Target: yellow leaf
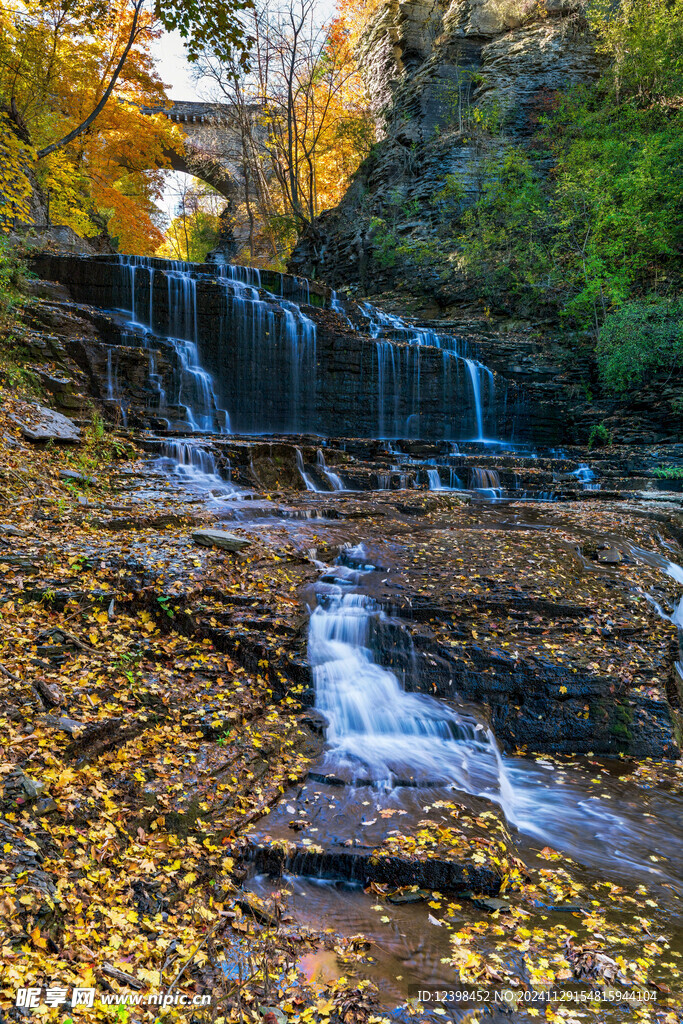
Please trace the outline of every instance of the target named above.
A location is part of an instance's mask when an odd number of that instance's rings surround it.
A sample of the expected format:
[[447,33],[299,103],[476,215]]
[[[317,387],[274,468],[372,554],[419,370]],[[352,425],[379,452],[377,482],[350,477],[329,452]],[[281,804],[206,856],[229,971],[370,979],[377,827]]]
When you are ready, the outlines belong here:
[[33,942],[38,948],[45,949],[47,948],[47,944],[46,940],[41,937],[40,930],[37,924],[34,929],[30,933],[31,938]]

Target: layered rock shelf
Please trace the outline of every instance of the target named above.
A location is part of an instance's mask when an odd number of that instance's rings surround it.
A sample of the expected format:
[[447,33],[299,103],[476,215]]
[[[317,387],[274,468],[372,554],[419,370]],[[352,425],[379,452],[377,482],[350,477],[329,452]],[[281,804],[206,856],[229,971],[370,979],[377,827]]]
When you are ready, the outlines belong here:
[[[483,428],[487,435],[552,440],[561,436],[561,424],[549,404],[527,410],[523,388],[498,374],[476,370],[482,377],[475,397],[466,356],[474,366],[476,347],[465,338],[448,340],[462,355],[458,356],[431,341],[414,344],[393,336],[390,324],[380,337],[368,334],[369,318],[362,310],[352,310],[354,324],[336,307],[327,289],[310,290],[298,279],[245,271],[245,277],[222,278],[215,267],[184,265],[182,270],[167,261],[147,261],[138,265],[109,257],[93,258],[45,256],[34,263],[44,277],[65,284],[77,303],[89,305],[78,313],[98,329],[104,345],[82,347],[79,360],[100,385],[103,400],[112,394],[131,422],[141,425],[178,422],[178,403],[192,404],[196,381],[183,384],[183,346],[169,344],[169,337],[193,342],[200,367],[211,377],[213,409],[207,408],[207,419],[215,430],[228,416],[231,431],[243,433],[284,431],[371,437],[401,436],[439,439],[473,437]],[[146,388],[140,381],[146,370]]]

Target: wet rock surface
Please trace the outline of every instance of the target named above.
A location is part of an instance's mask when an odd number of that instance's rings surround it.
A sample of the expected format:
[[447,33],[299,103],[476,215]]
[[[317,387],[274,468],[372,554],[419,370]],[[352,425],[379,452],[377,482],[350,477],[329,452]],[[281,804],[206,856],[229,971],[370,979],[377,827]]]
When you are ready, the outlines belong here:
[[240,538],[226,531],[206,529],[194,531],[192,535],[193,542],[201,546],[210,547],[214,547],[233,552],[238,552],[249,546],[249,541],[244,538]]
[[[158,463],[160,439],[141,439],[149,449],[138,462],[98,474],[99,485],[86,507],[74,502],[66,529],[57,509],[30,502],[7,516],[13,556],[41,565],[38,581],[2,556],[5,601],[14,602],[36,648],[26,674],[35,687],[35,733],[63,751],[65,764],[115,773],[118,807],[133,808],[144,835],[160,815],[184,842],[210,824],[261,893],[270,884],[308,893],[309,909],[325,894],[325,918],[344,935],[386,927],[367,969],[390,978],[388,1003],[406,998],[405,982],[425,974],[445,985],[459,960],[448,929],[513,929],[545,911],[523,901],[517,856],[533,862],[534,850],[512,842],[501,813],[486,799],[401,785],[394,796],[332,778],[323,748],[325,720],[304,708],[315,700],[307,654],[308,613],[318,590],[343,570],[370,564],[362,585],[378,606],[369,636],[374,657],[413,687],[456,706],[477,705],[508,750],[585,753],[602,777],[598,754],[675,756],[677,697],[669,685],[678,655],[674,625],[659,616],[647,594],[670,614],[679,595],[676,580],[639,553],[647,550],[676,561],[681,512],[674,501],[617,500],[617,492],[582,491],[571,474],[586,453],[559,458],[548,453],[523,464],[513,455],[456,454],[459,468],[498,473],[501,484],[522,472],[540,488],[556,474],[571,500],[527,503],[505,486],[499,500],[489,490],[427,491],[429,461],[455,454],[421,442],[404,442],[398,455],[373,442],[325,445],[326,465],[371,486],[389,460],[417,460],[390,474],[413,474],[407,489],[314,492],[299,490],[296,447],[314,473],[318,441],[302,439],[225,439],[225,475],[244,475],[249,491],[217,479],[198,487]],[[65,811],[51,768],[32,771],[8,780],[7,799],[35,806],[36,829],[55,828]],[[576,890],[553,874],[550,888],[531,891],[575,929]],[[192,542],[193,532],[220,530],[227,522],[246,546],[240,560]],[[96,670],[97,688],[87,687],[88,673],[117,635],[134,636],[133,662]],[[249,465],[267,462],[275,451],[280,475],[298,487],[258,492]],[[168,736],[195,737],[195,757],[167,772]],[[111,685],[130,663],[134,673],[128,707],[112,712]],[[602,467],[623,475],[604,479],[641,480],[647,460],[626,467],[613,452]],[[13,667],[11,714],[21,723],[25,684]],[[278,724],[266,741],[256,727],[277,709]],[[134,759],[122,777],[116,755],[125,747]],[[35,868],[36,885],[54,885],[51,874]],[[194,438],[220,455],[221,439]],[[306,922],[305,899],[294,895],[295,912]],[[284,773],[272,774],[284,750],[289,758]],[[604,551],[619,551],[620,561],[602,563]],[[248,727],[240,690],[250,695]],[[514,956],[505,970],[524,971]],[[347,908],[337,919],[336,893]],[[236,798],[232,776],[246,789]]]
[[23,436],[30,441],[39,442],[76,443],[80,437],[80,430],[69,418],[56,411],[37,404],[26,404],[19,415],[15,414],[15,420],[19,425]]
[[[59,454],[25,441],[2,409],[0,481],[6,501],[0,537],[3,714],[10,752],[2,810],[18,819],[1,826],[7,870],[26,898],[6,911],[17,943],[43,933],[86,956],[76,915],[54,915],[54,892],[77,893],[94,935],[115,911],[127,955],[125,975],[154,960],[145,937],[192,931],[202,890],[231,908],[219,919],[242,935],[248,893],[289,887],[297,922],[333,927],[342,959],[360,943],[352,968],[379,980],[392,1009],[427,977],[440,985],[506,984],[526,992],[546,983],[595,984],[623,975],[633,983],[670,986],[682,937],[672,909],[680,878],[680,656],[678,634],[683,534],[680,491],[662,489],[656,466],[679,457],[675,446],[556,450],[476,442],[300,436],[225,437],[170,428],[108,434],[109,456],[94,472],[78,445]],[[310,614],[345,589],[365,602],[364,665],[395,674],[407,696],[423,695],[470,722],[496,785],[478,785],[471,745],[435,777],[397,770],[390,785],[359,766],[339,766],[331,752],[330,721],[316,705],[310,650]],[[238,556],[193,542],[193,533],[228,530],[245,548]],[[74,837],[92,828],[94,854],[66,879],[58,865],[74,862]],[[283,905],[275,895],[267,910],[257,903],[253,921],[279,921]],[[67,319],[76,334],[93,320],[71,309]],[[79,371],[57,338],[51,356]],[[608,1020],[630,1020],[628,1007],[609,1011]],[[82,446],[92,445],[92,427],[81,421]],[[132,906],[140,916],[127,932],[122,925]],[[97,967],[105,977],[116,955]],[[207,932],[203,913],[195,943]]]

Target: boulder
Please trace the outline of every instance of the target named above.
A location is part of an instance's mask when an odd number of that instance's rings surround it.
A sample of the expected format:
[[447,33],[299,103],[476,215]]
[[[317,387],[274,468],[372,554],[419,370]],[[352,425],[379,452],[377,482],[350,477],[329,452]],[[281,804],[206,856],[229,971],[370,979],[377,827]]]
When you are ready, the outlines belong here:
[[58,717],[50,715],[46,715],[43,720],[47,726],[53,729],[67,733],[70,735],[78,735],[87,728],[87,724],[80,721],[73,720],[67,717]]
[[618,564],[624,561],[623,556],[619,550],[615,548],[609,547],[597,552],[597,561],[603,564],[613,565]]
[[232,552],[238,552],[250,544],[250,541],[225,531],[208,529],[193,531],[192,538],[196,544],[209,547],[213,546]]
[[22,531],[11,524],[0,524],[0,535],[19,538],[23,538],[27,536],[26,532]]
[[65,469],[59,472],[60,479],[67,481],[71,481],[78,484],[91,486],[97,484],[97,477],[86,475],[74,470]]
[[13,415],[13,419],[19,426],[24,437],[30,441],[39,442],[46,442],[51,440],[61,443],[76,443],[80,441],[82,431],[70,419],[56,411],[37,404],[26,404],[20,415]]

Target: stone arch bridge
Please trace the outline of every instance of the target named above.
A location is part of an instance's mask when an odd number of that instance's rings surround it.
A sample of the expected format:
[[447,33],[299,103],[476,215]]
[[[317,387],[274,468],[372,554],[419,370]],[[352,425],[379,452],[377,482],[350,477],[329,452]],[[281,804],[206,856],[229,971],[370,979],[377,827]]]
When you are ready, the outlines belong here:
[[[169,106],[141,107],[144,114],[162,114],[178,125],[185,137],[185,153],[180,153],[170,149],[166,154],[173,170],[189,174],[209,184],[232,205],[242,189],[245,180],[242,162],[241,140],[236,109],[228,104],[187,101],[172,101]],[[257,103],[247,107],[248,115],[254,119],[262,108]]]

